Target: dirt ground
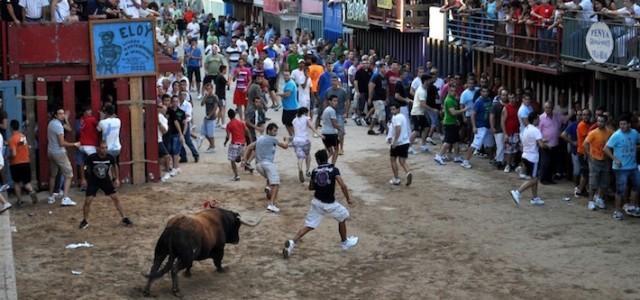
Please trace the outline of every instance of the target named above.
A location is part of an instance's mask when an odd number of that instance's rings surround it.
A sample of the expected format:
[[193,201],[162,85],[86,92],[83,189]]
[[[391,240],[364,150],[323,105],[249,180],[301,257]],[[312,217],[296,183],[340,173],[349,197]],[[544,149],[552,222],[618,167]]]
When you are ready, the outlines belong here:
[[[282,259],[280,252],[284,241],[301,226],[311,195],[304,185],[297,182],[293,150],[278,150],[276,155],[283,180],[279,215],[267,214],[257,227],[241,227],[239,245],[227,245],[223,262],[227,273],[215,273],[211,260],[195,263],[191,278],[179,277],[184,299],[420,299],[439,298],[472,299],[639,299],[640,242],[637,238],[639,220],[611,221],[611,210],[592,212],[586,210],[584,198],[567,203],[561,200],[572,187],[568,184],[541,187],[541,195],[546,202],[544,207],[514,206],[507,191],[521,182],[514,175],[491,170],[486,160],[474,159],[472,171],[455,165],[437,166],[429,153],[410,157],[415,183],[410,187],[392,187],[386,184],[391,175],[383,137],[370,138],[362,127],[347,126],[348,139],[346,153],[337,163],[356,200],[348,227],[349,233],[360,237],[360,243],[348,252],[340,250],[336,222],[327,218],[318,229],[307,236],[289,260]],[[101,198],[94,204],[88,230],[77,230],[82,207],[64,208],[43,203],[14,210],[11,214],[18,231],[13,235],[19,299],[140,299],[145,280],[140,273],[149,271],[156,241],[170,215],[199,210],[204,199],[215,198],[225,207],[255,216],[264,210],[263,180],[257,175],[243,174],[241,182],[232,182],[220,131],[217,154],[203,154],[201,163],[184,165],[182,174],[168,183],[123,188],[121,192],[125,208],[136,226],[123,228],[108,198]],[[172,299],[170,277],[166,276],[152,286],[152,294],[159,299]],[[65,245],[85,241],[95,244],[93,248],[66,250]],[[82,205],[82,195],[76,191],[74,197]],[[320,140],[314,140],[313,150],[320,148]],[[71,275],[72,270],[84,272],[80,275]]]

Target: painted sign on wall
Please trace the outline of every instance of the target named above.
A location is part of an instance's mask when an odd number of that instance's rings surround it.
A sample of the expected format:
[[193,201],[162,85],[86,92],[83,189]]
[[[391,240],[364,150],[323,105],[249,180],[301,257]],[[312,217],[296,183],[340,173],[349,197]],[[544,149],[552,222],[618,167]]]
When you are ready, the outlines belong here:
[[344,24],[349,25],[355,27],[364,28],[368,28],[368,0],[344,0],[345,5],[345,9]]
[[611,31],[606,23],[602,22],[598,22],[593,24],[592,24],[587,33],[585,40],[586,46],[589,53],[594,62],[599,63],[605,63],[610,57],[613,52],[614,42]]
[[123,20],[119,19],[117,20],[95,21],[90,22],[90,36],[92,69],[93,77],[97,79],[129,77],[137,77],[155,75],[157,70],[155,46],[155,25],[153,20],[149,19]]
[[377,6],[378,8],[387,9],[391,9],[393,4],[392,5],[392,0],[377,0]]
[[329,4],[328,1],[324,1],[323,6],[323,23],[324,31],[330,31],[338,33],[342,33],[342,4],[338,3]]

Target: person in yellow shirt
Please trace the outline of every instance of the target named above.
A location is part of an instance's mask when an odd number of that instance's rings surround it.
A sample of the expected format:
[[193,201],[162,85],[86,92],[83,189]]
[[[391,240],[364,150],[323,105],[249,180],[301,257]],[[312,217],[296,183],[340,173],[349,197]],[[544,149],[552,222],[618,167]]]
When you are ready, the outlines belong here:
[[587,207],[589,210],[604,209],[605,205],[603,198],[604,191],[608,188],[610,181],[609,176],[611,167],[610,161],[605,155],[603,150],[608,140],[613,133],[610,129],[606,127],[607,121],[607,116],[601,115],[597,117],[597,128],[589,132],[584,142],[584,154],[589,163],[589,201]]

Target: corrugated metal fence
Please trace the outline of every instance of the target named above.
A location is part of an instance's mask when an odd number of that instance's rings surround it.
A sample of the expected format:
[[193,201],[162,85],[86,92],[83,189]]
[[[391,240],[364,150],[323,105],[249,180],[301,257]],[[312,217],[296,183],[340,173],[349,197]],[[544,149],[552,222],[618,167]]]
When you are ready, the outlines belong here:
[[431,61],[434,67],[437,67],[441,76],[444,76],[450,74],[465,74],[471,72],[473,66],[472,61],[473,61],[471,53],[462,47],[451,44],[445,44],[442,40],[427,38],[425,47],[426,57],[425,61]]
[[314,32],[316,38],[324,38],[324,33],[322,21],[322,15],[300,14],[297,27],[311,31],[309,32]]
[[413,68],[424,65],[425,61],[425,39],[423,33],[402,33],[397,30],[391,29],[374,29],[372,28],[368,30],[354,29],[353,40],[355,47],[366,52],[370,49],[375,49],[380,56],[383,57],[388,54],[401,63],[409,62]]

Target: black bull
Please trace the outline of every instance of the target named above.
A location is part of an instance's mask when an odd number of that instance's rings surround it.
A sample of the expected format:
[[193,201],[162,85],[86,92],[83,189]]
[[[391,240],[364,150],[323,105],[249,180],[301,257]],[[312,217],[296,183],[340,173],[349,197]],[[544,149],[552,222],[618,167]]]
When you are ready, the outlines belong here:
[[[198,212],[192,215],[178,215],[171,218],[156,244],[153,264],[149,273],[145,276],[149,278],[143,294],[149,296],[152,282],[170,271],[171,273],[174,295],[179,296],[178,278],[176,273],[185,268],[185,276],[190,277],[190,269],[194,260],[198,261],[212,258],[217,271],[224,272],[221,262],[224,254],[224,247],[226,243],[237,244],[239,240],[239,230],[241,223],[239,213],[219,208],[210,208]],[[164,267],[160,268],[168,255],[168,260]]]

